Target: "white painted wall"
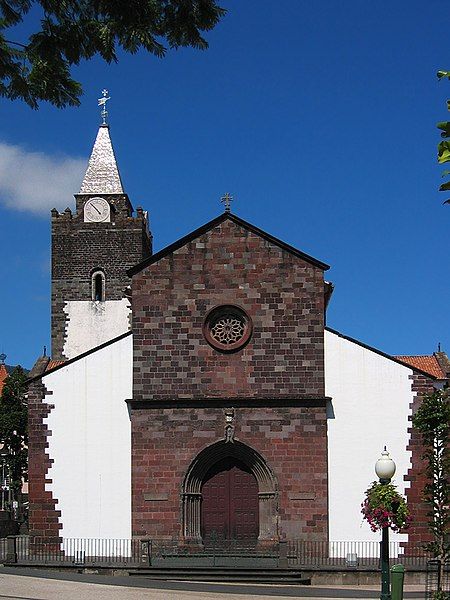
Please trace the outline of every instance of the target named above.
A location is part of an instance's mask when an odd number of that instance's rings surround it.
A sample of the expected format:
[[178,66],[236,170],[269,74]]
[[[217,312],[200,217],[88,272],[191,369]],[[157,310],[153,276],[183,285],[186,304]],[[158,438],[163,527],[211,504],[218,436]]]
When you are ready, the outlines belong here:
[[78,537],[87,538],[131,538],[131,433],[129,416],[125,400],[132,397],[132,336],[130,335],[43,377],[43,382],[51,395],[46,396],[45,402],[54,406],[45,421],[50,431],[48,453],[53,462],[48,474],[51,483],[46,484],[46,489],[58,500],[57,509],[61,511],[62,536],[66,538]]
[[[407,451],[410,407],[413,397],[409,376],[414,371],[329,331],[325,331],[326,395],[332,397],[329,408],[328,433],[329,489],[329,516],[330,540],[348,541],[353,540],[380,540],[380,533],[372,533],[367,523],[362,521],[361,506],[365,491],[376,478],[374,466],[385,444],[397,467],[393,481],[402,494],[406,488],[403,479],[410,466],[411,452]],[[407,540],[406,535],[391,534],[392,541]]]
[[[52,435],[48,438],[50,458],[54,461],[47,476],[53,481],[46,486],[58,501],[57,509],[61,510],[62,536],[66,538],[131,538],[131,452],[130,423],[125,399],[132,397],[132,339],[130,335],[44,376],[43,382],[51,393],[44,401],[55,406],[45,420]],[[372,533],[367,523],[363,523],[360,507],[366,489],[375,478],[374,465],[385,443],[397,465],[395,481],[401,493],[405,490],[404,476],[409,468],[411,455],[407,450],[410,407],[413,396],[409,377],[413,370],[326,330],[325,338],[326,394],[332,397],[328,413],[329,511],[330,541],[379,541],[381,535]],[[392,542],[407,538],[392,534]]]
[[63,350],[64,356],[70,359],[115,338],[128,331],[130,327],[129,316],[131,311],[129,301],[125,299],[101,302],[89,301],[69,301],[65,303],[64,310],[66,314],[66,335]]

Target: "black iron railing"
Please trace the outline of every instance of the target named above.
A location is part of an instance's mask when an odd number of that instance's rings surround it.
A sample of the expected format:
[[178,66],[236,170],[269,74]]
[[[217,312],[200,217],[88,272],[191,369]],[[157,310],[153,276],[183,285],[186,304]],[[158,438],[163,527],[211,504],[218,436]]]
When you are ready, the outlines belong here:
[[131,539],[60,538],[54,539],[50,538],[22,536],[6,538],[6,547],[2,546],[3,562],[15,562],[19,564],[30,564],[80,566],[125,566],[138,564],[141,556],[141,540]]
[[4,562],[6,560],[7,552],[7,539],[5,538],[0,538],[0,562]]
[[430,560],[427,565],[426,582],[426,600],[450,600],[450,561]]
[[[42,538],[38,537],[16,536],[0,540],[0,563],[5,563],[77,566],[120,567],[192,566],[271,567],[355,569],[378,569],[380,560],[380,546],[378,542],[334,541],[329,542],[296,540],[276,542],[262,542],[235,540],[210,540],[205,544],[181,542],[177,540],[145,539]],[[390,542],[390,555],[392,564],[399,563],[411,568],[425,568],[430,558],[421,546],[404,545],[398,542]]]
[[[296,540],[287,540],[287,554],[289,566],[301,567],[301,566],[350,568],[373,568],[378,569],[380,565],[380,543],[375,541],[332,541],[328,542]],[[390,542],[390,560],[392,564],[399,563],[409,566],[425,567],[430,557],[421,546],[413,546],[409,544],[405,547],[404,542]]]

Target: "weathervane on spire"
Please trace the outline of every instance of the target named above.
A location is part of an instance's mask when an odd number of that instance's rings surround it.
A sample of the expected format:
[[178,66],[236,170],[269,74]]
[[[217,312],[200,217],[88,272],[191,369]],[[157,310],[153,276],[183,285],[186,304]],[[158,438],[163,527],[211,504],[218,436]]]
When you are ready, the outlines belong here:
[[106,109],[106,104],[109,99],[110,101],[110,97],[108,95],[108,90],[104,89],[103,88],[102,93],[103,97],[98,99],[98,106],[102,107],[101,113],[102,121],[102,125],[106,125],[107,124],[107,120],[108,112]]
[[233,200],[233,198],[228,192],[221,198],[221,202],[225,205],[225,212],[231,212],[230,205]]

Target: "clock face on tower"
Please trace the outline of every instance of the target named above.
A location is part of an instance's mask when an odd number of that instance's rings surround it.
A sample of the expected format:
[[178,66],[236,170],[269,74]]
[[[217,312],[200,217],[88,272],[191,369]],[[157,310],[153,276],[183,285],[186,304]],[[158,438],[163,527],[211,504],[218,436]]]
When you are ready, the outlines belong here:
[[95,197],[90,199],[85,203],[84,208],[84,222],[110,222],[110,206],[108,202],[104,199],[100,197]]

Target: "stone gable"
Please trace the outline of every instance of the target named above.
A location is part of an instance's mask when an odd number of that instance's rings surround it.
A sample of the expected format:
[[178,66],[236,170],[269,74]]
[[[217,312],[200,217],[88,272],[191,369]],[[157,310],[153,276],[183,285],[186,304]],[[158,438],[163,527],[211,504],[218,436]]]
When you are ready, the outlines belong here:
[[[324,285],[322,269],[230,220],[225,221],[135,274],[132,285],[134,349],[134,385],[133,400],[215,397],[320,398],[324,396],[323,336],[324,324]],[[247,313],[254,325],[250,342],[242,349],[233,353],[222,353],[211,347],[206,340],[203,331],[206,315],[215,307],[228,304],[238,306]]]

